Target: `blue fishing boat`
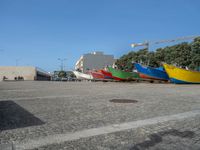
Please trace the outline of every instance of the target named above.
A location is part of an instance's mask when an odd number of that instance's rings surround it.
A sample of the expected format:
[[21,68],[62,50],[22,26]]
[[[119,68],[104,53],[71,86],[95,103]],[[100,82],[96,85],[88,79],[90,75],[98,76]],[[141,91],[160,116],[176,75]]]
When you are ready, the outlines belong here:
[[145,67],[138,63],[134,63],[134,65],[139,74],[140,78],[155,80],[169,81],[167,80],[169,80],[169,78],[163,67],[156,68],[150,67]]

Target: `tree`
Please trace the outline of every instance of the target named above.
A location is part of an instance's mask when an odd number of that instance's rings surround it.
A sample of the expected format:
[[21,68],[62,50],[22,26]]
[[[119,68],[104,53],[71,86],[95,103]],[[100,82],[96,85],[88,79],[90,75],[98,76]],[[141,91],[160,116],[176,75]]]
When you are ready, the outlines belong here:
[[200,69],[200,37],[196,38],[194,41],[190,43],[184,42],[183,43],[156,49],[156,51],[152,51],[150,52],[146,49],[141,49],[138,51],[132,51],[127,54],[124,55],[117,60],[116,65],[117,65],[119,69],[123,70],[127,70],[127,69],[131,71],[132,67],[133,67],[132,62],[138,62],[144,65],[150,66],[153,67],[157,67],[161,66],[161,63],[164,62],[170,64],[176,65],[180,67],[190,67],[188,68],[197,70]]
[[58,77],[63,78],[67,77],[66,76],[66,72],[65,71],[61,71],[58,73]]
[[159,65],[157,61],[155,52],[149,52],[147,55],[148,61],[147,65],[151,67],[159,67]]
[[196,70],[199,70],[200,68],[200,37],[199,37],[195,39],[194,40],[191,45],[191,59],[192,57],[191,62],[191,67]]
[[73,72],[69,74],[69,77],[74,78],[76,77],[74,73]]

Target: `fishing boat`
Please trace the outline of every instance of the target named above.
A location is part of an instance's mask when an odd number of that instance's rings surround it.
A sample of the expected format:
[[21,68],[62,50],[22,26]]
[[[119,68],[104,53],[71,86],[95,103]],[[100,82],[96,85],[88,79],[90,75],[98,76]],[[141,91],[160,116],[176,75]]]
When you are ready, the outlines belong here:
[[115,69],[111,67],[108,67],[108,71],[112,73],[113,80],[114,79],[120,81],[129,80],[138,79],[139,77],[138,73],[134,72],[127,72],[120,70]]
[[169,77],[171,82],[173,83],[180,84],[200,84],[200,72],[196,71],[193,71],[180,68],[173,66],[174,65],[163,64],[164,67]]
[[73,72],[77,78],[78,79],[85,79],[89,80],[93,79],[93,76],[91,74],[87,74],[77,71],[73,71]]
[[155,80],[168,81],[169,79],[169,78],[165,70],[161,67],[157,68],[149,67],[145,67],[138,63],[134,63],[134,65],[139,74],[140,78],[147,79]]
[[101,72],[97,71],[90,71],[91,76],[92,74],[93,79],[102,79],[100,80],[105,79],[104,73],[103,75]]
[[104,76],[105,79],[112,79],[113,77],[112,78],[112,73],[109,72],[104,70],[99,70]]

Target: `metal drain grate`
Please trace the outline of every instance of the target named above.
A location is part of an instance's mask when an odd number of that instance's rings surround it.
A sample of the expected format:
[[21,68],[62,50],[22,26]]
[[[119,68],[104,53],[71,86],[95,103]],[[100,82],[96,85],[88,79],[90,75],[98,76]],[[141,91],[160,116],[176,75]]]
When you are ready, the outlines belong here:
[[113,99],[108,101],[111,101],[109,102],[118,103],[134,103],[139,102],[137,100],[125,99]]

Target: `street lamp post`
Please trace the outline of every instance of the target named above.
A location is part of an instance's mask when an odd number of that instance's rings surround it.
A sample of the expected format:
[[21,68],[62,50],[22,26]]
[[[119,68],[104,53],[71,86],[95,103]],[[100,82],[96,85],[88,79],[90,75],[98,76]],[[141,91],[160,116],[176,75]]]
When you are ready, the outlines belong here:
[[16,66],[18,66],[19,62],[20,59],[16,59]]
[[61,62],[61,71],[65,70],[64,69],[64,65],[63,62],[68,59],[64,58],[62,59],[60,58],[57,59]]

